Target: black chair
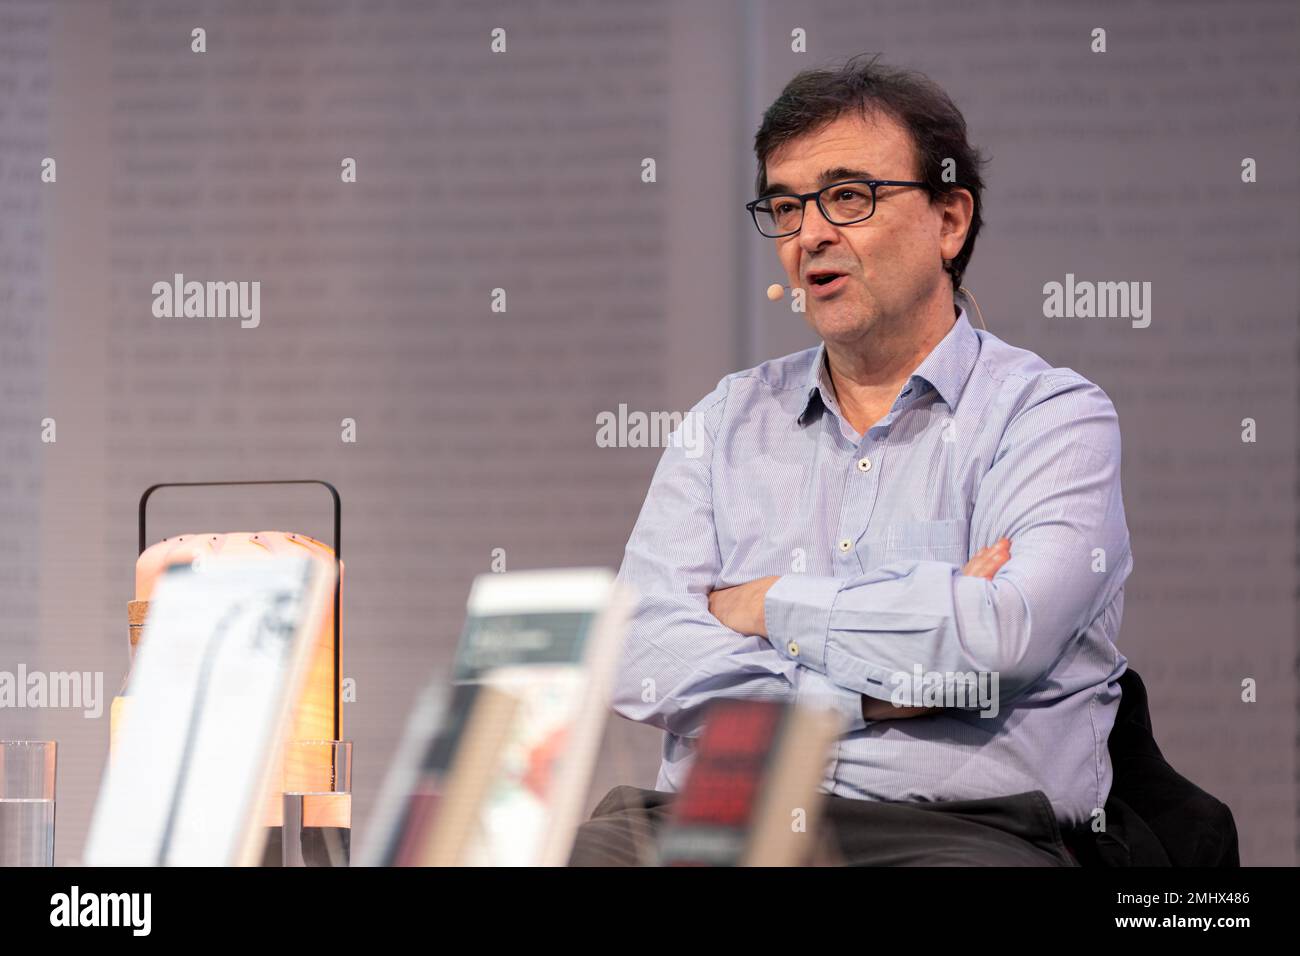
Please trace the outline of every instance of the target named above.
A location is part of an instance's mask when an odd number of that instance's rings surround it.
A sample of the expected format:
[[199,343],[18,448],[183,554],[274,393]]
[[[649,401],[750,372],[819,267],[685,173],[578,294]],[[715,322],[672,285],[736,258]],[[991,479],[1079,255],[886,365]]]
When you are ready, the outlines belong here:
[[1106,831],[1094,833],[1088,824],[1063,834],[1067,846],[1082,866],[1107,867],[1148,866],[1199,867],[1239,867],[1238,838],[1234,820],[1229,807],[1176,772],[1165,759],[1153,737],[1146,689],[1138,674],[1130,667],[1119,679],[1122,694],[1117,719],[1107,745],[1113,766],[1113,784],[1105,806]]

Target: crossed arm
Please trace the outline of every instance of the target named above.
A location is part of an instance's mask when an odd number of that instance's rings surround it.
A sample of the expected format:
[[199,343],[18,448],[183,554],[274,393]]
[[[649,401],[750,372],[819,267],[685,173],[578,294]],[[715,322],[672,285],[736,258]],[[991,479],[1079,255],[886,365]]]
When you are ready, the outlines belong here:
[[[768,592],[781,576],[768,576],[744,584],[711,591],[708,597],[709,611],[719,622],[737,632],[767,638],[765,598]],[[979,550],[962,569],[962,575],[993,579],[996,573],[1010,558],[1010,540],[1003,537],[993,545]],[[942,709],[938,707],[918,707],[897,705],[891,701],[861,694],[862,717],[867,720],[901,719],[924,715]]]
[[[1112,600],[1132,564],[1119,486],[1120,452],[1118,422],[1109,399],[1093,384],[1065,375],[1051,379],[1007,424],[996,455],[977,490],[970,523],[970,540],[1000,543],[1001,551],[981,550],[963,567],[929,560],[893,562],[848,579],[794,573],[714,590],[723,573],[713,515],[712,449],[725,403],[725,384],[691,413],[703,415],[702,447],[689,456],[681,446],[666,448],[628,545],[620,575],[639,595],[613,697],[615,711],[682,737],[699,735],[706,704],[718,696],[808,702],[840,711],[850,732],[876,719],[914,715],[892,706],[885,686],[890,674],[921,669],[944,672],[998,671],[1004,701],[1040,681],[1082,629]],[[1094,558],[1103,552],[1111,572],[1098,574]]]

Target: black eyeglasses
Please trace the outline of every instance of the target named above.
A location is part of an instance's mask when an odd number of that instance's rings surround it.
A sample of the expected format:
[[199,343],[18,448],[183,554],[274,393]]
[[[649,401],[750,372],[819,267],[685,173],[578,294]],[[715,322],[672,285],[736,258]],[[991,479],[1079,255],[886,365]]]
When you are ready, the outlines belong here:
[[917,181],[869,180],[851,180],[831,184],[819,190],[803,194],[776,194],[762,197],[746,204],[745,208],[750,212],[759,231],[764,237],[779,238],[798,233],[802,226],[806,201],[815,199],[822,215],[834,225],[848,225],[869,219],[875,212],[877,187],[891,186],[930,188],[928,183]]

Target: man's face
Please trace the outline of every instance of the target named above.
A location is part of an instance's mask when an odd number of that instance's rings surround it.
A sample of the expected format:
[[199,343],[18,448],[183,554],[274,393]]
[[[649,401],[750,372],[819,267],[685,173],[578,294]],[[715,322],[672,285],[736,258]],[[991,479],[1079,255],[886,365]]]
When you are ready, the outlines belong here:
[[[792,286],[806,289],[806,318],[819,336],[830,342],[849,345],[876,331],[901,328],[911,314],[949,280],[941,265],[960,250],[961,242],[944,236],[944,204],[932,204],[925,188],[883,186],[878,188],[875,213],[865,221],[841,227],[827,221],[814,201],[806,204],[802,228],[796,235],[773,240]],[[886,114],[870,114],[865,118],[855,110],[817,130],[789,142],[769,156],[766,166],[767,183],[788,186],[789,192],[802,193],[845,179],[880,179],[918,181],[921,177],[911,138],[904,127]],[[807,273],[825,268],[846,274],[835,289],[819,294]],[[823,172],[841,167],[861,171],[862,175],[838,175],[825,180]]]

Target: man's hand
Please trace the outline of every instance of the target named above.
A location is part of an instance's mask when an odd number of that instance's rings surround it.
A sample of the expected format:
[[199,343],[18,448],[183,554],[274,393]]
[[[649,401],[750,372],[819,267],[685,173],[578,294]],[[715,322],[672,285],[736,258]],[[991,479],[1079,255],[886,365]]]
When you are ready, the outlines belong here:
[[[1002,538],[992,546],[982,549],[973,556],[962,569],[962,574],[966,576],[978,576],[992,579],[996,573],[1010,558],[1010,539]],[[865,720],[882,720],[915,717],[935,712],[943,708],[935,707],[922,707],[896,706],[890,701],[862,695],[862,712]]]
[[980,576],[991,580],[1010,557],[1010,541],[1006,538],[1001,538],[995,544],[976,553],[963,567],[961,573],[966,576]]
[[765,598],[768,590],[779,580],[779,576],[768,576],[739,585],[710,592],[708,602],[710,613],[720,622],[740,634],[760,636],[766,638],[765,609]]

